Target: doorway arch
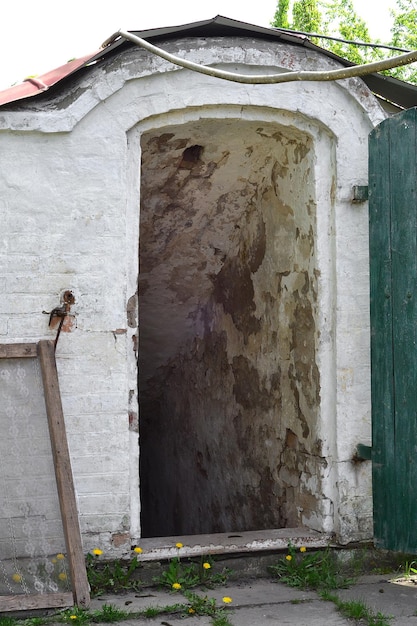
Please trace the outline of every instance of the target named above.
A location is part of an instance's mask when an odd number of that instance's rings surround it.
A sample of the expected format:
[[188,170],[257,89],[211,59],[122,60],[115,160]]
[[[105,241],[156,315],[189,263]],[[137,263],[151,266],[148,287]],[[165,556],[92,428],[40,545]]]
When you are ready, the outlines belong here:
[[142,136],[139,278],[139,373],[141,525],[143,537],[253,530],[300,526],[302,512],[315,510],[320,495],[310,486],[326,465],[317,433],[317,419],[320,403],[320,382],[316,354],[318,328],[314,143],[311,136],[292,126],[239,119],[201,119],[147,131]]

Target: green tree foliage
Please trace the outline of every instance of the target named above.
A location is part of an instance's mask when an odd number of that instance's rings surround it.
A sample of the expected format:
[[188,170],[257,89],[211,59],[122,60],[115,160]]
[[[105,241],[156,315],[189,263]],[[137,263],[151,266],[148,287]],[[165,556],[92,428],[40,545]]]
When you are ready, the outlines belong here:
[[[324,34],[335,34],[340,38],[349,41],[358,41],[366,43],[371,43],[371,37],[367,26],[365,22],[355,11],[352,0],[333,0],[323,5],[327,7],[322,23],[322,30]],[[324,46],[333,51],[333,52],[358,64],[370,62],[382,57],[380,50],[365,46],[362,47],[335,41],[324,42]]]
[[299,0],[293,3],[293,19],[297,26],[298,30],[306,32],[313,32],[311,33],[319,32],[321,27],[322,19],[317,0]]
[[[417,8],[415,0],[396,0],[397,9],[391,12],[393,19],[393,24],[391,29],[392,39],[391,45],[411,50],[417,50]],[[411,65],[393,69],[390,74],[400,79],[408,81],[413,83],[417,83],[417,68],[415,63]]]
[[[371,40],[367,24],[355,11],[352,0],[296,0],[292,3],[288,0],[278,0],[277,9],[272,26],[279,28],[289,28],[293,30],[330,36],[349,41],[380,44],[380,40]],[[397,9],[391,12],[393,23],[391,30],[391,41],[383,43],[387,45],[413,50],[417,49],[417,0],[396,0]],[[368,63],[400,53],[384,49],[358,45],[312,37],[312,41],[336,54],[357,64]],[[417,68],[413,65],[393,69],[388,74],[417,84]]]
[[289,10],[289,6],[290,0],[279,0],[277,6],[277,7],[272,25],[281,28],[286,29],[290,29],[290,23],[288,18]]

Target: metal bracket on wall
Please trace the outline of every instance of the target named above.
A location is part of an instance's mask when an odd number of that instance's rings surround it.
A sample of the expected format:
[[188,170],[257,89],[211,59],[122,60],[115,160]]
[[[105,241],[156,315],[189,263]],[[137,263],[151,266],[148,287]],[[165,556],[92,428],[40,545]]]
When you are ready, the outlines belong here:
[[363,461],[372,460],[372,447],[368,445],[362,444],[358,444],[356,450],[354,457],[356,461]]
[[54,348],[56,348],[58,341],[65,319],[70,313],[71,306],[75,303],[75,298],[71,290],[66,290],[62,296],[63,304],[55,308],[51,312],[42,311],[43,314],[49,314],[49,326],[51,327],[54,318],[60,318],[60,322],[58,328],[57,333],[54,344]]
[[359,185],[355,185],[354,187],[353,185],[353,193],[352,202],[356,204],[364,203],[364,202],[368,201],[369,193],[369,189],[367,185],[363,186]]

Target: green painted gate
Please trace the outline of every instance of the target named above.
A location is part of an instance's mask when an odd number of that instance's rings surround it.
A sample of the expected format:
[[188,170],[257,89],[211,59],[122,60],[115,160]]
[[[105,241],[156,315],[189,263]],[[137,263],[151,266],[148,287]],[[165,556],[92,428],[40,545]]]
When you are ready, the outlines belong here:
[[377,545],[393,550],[417,553],[417,188],[417,109],[409,109],[381,123],[370,135],[369,150],[370,269],[371,318],[372,410],[372,456],[374,512],[374,534]]

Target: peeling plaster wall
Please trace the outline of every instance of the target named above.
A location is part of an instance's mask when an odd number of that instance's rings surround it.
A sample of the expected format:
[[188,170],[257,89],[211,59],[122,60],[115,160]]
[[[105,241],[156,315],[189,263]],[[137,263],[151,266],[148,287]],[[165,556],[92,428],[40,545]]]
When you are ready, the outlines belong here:
[[300,511],[316,509],[316,499],[321,499],[320,466],[325,465],[316,431],[320,397],[319,373],[316,362],[316,324],[317,292],[315,258],[315,210],[314,149],[312,139],[293,128],[235,120],[214,120],[167,128],[142,136],[142,151],[139,306],[140,326],[139,347],[141,464],[143,532],[149,536],[249,530],[301,525]]
[[[144,302],[170,294],[180,309],[167,320],[181,335],[181,341],[171,333],[163,352],[155,348],[150,369],[141,359],[141,378],[147,395],[164,380],[178,416],[185,415],[183,437],[190,437],[191,416],[198,415],[199,433],[193,433],[194,452],[188,460],[201,484],[221,479],[224,468],[208,458],[215,453],[201,444],[233,439],[226,448],[240,481],[232,487],[248,486],[236,526],[301,523],[310,528],[332,532],[343,542],[370,538],[372,531],[370,463],[357,466],[351,462],[357,442],[370,442],[367,206],[352,204],[352,185],[367,183],[367,135],[386,116],[360,79],[323,83],[250,86],[235,84],[180,70],[142,50],[133,47],[67,81],[63,89],[0,109],[0,208],[2,220],[0,334],[2,342],[33,341],[54,335],[41,311],[56,307],[64,290],[72,289],[76,299],[72,332],[61,334],[57,355],[61,389],[85,549],[99,545],[119,553],[140,537],[137,358],[138,342],[139,213],[142,209],[141,237],[150,262],[158,249],[167,261],[158,265],[159,296],[145,276],[158,268],[149,266],[141,277]],[[194,38],[165,41],[164,48],[190,60],[245,72],[277,72],[283,69],[334,69],[337,63],[311,50],[249,38]],[[217,525],[234,523],[226,488],[216,515],[216,494],[210,496],[211,515]],[[185,263],[184,248],[199,237],[189,205],[197,198],[206,236]],[[174,137],[160,146],[170,164],[167,183],[155,164],[158,137],[174,132]],[[154,239],[148,201],[153,207],[162,235]],[[207,371],[213,379],[207,404],[201,402]],[[182,392],[185,376],[199,391],[193,396]],[[170,199],[166,192],[177,185],[182,202]],[[181,230],[169,243],[170,219]],[[151,194],[152,171],[163,192]],[[152,337],[162,339],[161,319]],[[266,501],[257,519],[255,503]],[[261,449],[247,449],[257,437]],[[183,151],[202,144],[203,152]],[[191,294],[198,285],[198,300]],[[239,306],[241,294],[247,307]]]

